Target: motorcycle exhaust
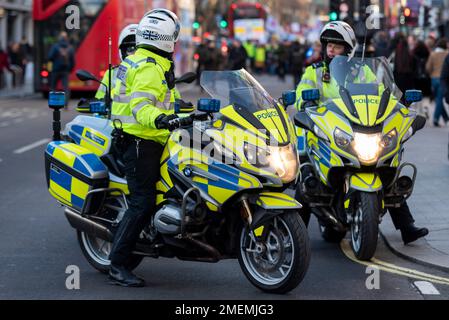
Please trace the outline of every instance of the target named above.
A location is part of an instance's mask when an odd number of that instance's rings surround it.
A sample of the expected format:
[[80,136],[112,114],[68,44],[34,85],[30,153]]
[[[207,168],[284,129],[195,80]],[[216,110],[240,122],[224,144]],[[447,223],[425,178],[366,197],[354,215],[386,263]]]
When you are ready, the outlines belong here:
[[65,208],[65,214],[67,219],[72,227],[87,234],[101,239],[109,242],[113,242],[113,234],[105,227],[93,221],[83,217],[79,214],[68,208]]

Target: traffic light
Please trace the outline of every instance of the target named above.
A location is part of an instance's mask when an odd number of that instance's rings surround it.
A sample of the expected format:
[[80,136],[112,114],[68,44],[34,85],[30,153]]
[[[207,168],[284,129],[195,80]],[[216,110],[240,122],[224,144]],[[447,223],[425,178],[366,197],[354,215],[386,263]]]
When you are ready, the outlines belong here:
[[330,21],[334,21],[338,20],[338,13],[334,11],[333,11],[329,13],[329,17]]
[[[418,16],[417,18],[416,12],[414,12],[408,7],[403,7],[402,10],[402,16],[400,20],[404,22],[400,24],[407,24],[405,25],[412,26],[417,26],[418,20]],[[402,18],[403,16],[403,20]]]
[[339,11],[340,1],[332,0],[334,1],[330,1],[329,12],[329,20],[331,21],[335,21],[339,19]]
[[228,24],[226,20],[225,21],[224,19],[220,21],[220,28],[224,29],[227,28]]
[[194,21],[192,25],[192,27],[195,31],[196,30],[200,28],[200,23],[198,21]]

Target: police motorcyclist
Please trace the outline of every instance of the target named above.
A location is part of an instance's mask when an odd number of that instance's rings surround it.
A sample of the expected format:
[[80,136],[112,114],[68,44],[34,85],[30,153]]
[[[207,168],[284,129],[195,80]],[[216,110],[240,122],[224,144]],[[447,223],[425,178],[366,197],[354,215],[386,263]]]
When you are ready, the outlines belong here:
[[[354,31],[347,23],[340,21],[335,21],[325,25],[320,35],[320,41],[322,45],[323,55],[324,60],[307,67],[296,90],[298,99],[296,106],[299,111],[303,106],[302,96],[301,94],[303,90],[317,88],[320,90],[321,101],[325,101],[332,96],[335,90],[334,85],[331,81],[329,70],[330,63],[335,56],[340,55],[351,55],[356,49],[357,44]],[[398,208],[388,208],[395,227],[401,231],[402,239],[405,244],[412,242],[428,234],[428,228],[417,228],[414,224],[414,220],[406,202],[405,202]],[[304,222],[308,224],[310,217],[310,210],[304,208],[301,212]]]
[[176,95],[175,91],[174,64],[172,60],[175,44],[178,39],[180,31],[180,24],[176,15],[171,11],[164,9],[154,9],[145,14],[138,26],[136,36],[137,49],[134,55],[126,57],[117,70],[117,80],[113,89],[112,121],[115,125],[115,131],[123,130],[122,135],[115,135],[114,142],[125,165],[125,173],[129,190],[129,208],[126,212],[116,232],[110,255],[111,264],[109,276],[114,284],[137,287],[144,286],[144,280],[137,277],[127,268],[132,252],[142,230],[148,224],[155,209],[156,199],[156,183],[159,178],[160,160],[164,145],[168,139],[169,133],[168,129],[175,129],[179,121],[173,110]]
[[[121,63],[127,56],[134,54],[136,50],[136,33],[138,25],[136,24],[130,24],[123,28],[119,36],[119,42],[118,40],[119,48],[119,54]],[[104,99],[107,88],[103,85],[109,86],[109,68],[105,73],[100,85],[96,93],[95,98],[99,100]],[[114,87],[114,83],[116,76],[118,66],[112,66],[112,73],[111,86]]]

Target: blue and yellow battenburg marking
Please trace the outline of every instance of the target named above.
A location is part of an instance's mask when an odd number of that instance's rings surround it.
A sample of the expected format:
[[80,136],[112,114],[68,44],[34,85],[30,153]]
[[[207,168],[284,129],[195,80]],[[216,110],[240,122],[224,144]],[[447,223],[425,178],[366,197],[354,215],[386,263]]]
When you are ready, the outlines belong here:
[[101,156],[108,152],[109,138],[104,135],[100,132],[91,128],[86,127],[79,125],[73,125],[70,130],[69,135],[77,145],[79,145],[89,150],[96,155]]
[[105,166],[95,154],[85,148],[72,143],[60,141],[48,143],[46,152],[49,169],[48,177],[49,183],[49,191],[51,195],[64,204],[73,207],[78,210],[82,208],[88,192],[95,188],[107,187],[108,181],[108,172]]

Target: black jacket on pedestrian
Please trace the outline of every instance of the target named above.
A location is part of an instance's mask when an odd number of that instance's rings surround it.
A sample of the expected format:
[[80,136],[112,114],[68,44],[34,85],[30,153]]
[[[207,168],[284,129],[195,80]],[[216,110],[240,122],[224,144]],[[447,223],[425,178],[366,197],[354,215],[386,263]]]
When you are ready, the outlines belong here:
[[441,83],[441,89],[446,102],[449,103],[449,55],[445,58],[441,73],[440,81]]
[[243,68],[246,68],[246,61],[248,57],[246,51],[243,47],[232,47],[229,54],[228,59],[228,68],[231,70],[239,70]]

